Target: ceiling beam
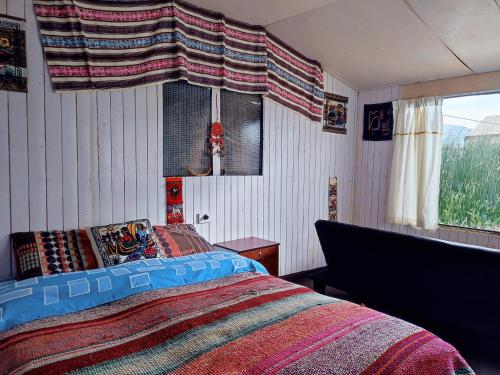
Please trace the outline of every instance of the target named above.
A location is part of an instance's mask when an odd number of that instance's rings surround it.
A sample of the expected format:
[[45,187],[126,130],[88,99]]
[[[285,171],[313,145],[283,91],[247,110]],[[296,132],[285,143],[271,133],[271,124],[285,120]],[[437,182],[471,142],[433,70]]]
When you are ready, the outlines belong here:
[[430,96],[450,96],[476,93],[497,92],[500,85],[500,71],[496,71],[446,79],[429,81],[405,85],[400,86],[400,99],[406,99]]
[[[435,32],[412,6],[410,3],[410,0],[404,0],[405,3],[414,15],[433,33],[442,43],[459,62],[468,69],[471,73],[475,73],[453,50],[439,35]],[[497,2],[497,6],[499,0],[495,0]]]

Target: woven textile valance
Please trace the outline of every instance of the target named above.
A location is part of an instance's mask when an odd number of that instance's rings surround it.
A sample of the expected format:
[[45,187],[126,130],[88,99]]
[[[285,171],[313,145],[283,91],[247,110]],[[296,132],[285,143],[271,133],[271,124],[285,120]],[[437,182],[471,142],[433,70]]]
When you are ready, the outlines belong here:
[[42,43],[54,89],[58,91],[104,89],[119,89],[182,79],[194,84],[227,89],[247,93],[268,95],[272,99],[317,121],[321,120],[323,94],[323,73],[319,63],[306,58],[271,35],[263,27],[250,25],[226,18],[222,14],[209,11],[181,1],[149,0],[35,0],[35,9],[40,29]]
[[323,91],[323,73],[321,67],[318,62],[305,57],[282,42],[272,34],[267,33],[267,56],[268,78],[267,84],[269,97],[274,100],[304,115],[314,121],[321,121],[322,117],[324,92]]

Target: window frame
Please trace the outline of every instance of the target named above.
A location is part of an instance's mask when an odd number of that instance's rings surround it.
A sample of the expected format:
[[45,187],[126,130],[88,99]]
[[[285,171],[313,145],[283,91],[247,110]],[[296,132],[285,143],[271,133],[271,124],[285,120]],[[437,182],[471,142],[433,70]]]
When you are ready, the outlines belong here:
[[[261,106],[260,123],[260,133],[259,162],[259,174],[232,174],[226,175],[229,176],[239,177],[244,176],[263,176],[263,172],[264,162],[263,158],[264,138],[264,96],[260,95]],[[221,110],[222,106],[221,93],[221,89],[217,89],[217,93],[216,102],[217,103],[215,111],[212,106],[212,113],[218,111],[218,117],[222,122],[222,115]],[[225,91],[231,91],[230,89]],[[223,127],[224,125],[223,121],[222,123]],[[252,95],[257,95],[255,94],[249,94]],[[221,176],[226,176],[225,174]]]
[[[200,177],[219,176],[237,177],[250,176],[263,176],[264,162],[264,117],[265,116],[264,111],[265,106],[264,103],[264,97],[261,97],[260,133],[261,137],[260,141],[259,158],[260,165],[259,166],[259,174],[221,174],[222,170],[221,166],[222,166],[221,156],[218,154],[212,156],[210,173],[206,176],[202,176]],[[221,110],[222,106],[221,97],[221,88],[208,87],[211,91],[211,123],[217,122],[221,121]],[[190,175],[188,174],[181,177],[199,177],[201,176]],[[165,156],[165,149],[162,152],[163,163]],[[162,85],[162,91],[165,84],[169,83],[168,81]],[[165,104],[163,104],[162,110],[165,111]],[[162,126],[165,127],[165,120],[163,120]],[[167,135],[163,130],[163,137]],[[162,176],[165,178],[171,176]],[[188,81],[187,84],[192,85]],[[208,134],[207,136],[207,142],[208,140]],[[164,144],[164,140],[161,140]]]
[[470,232],[476,232],[479,234],[492,235],[496,235],[496,236],[500,235],[500,231],[496,231],[485,229],[471,227],[454,225],[450,224],[438,223],[438,227],[446,229],[449,228],[456,230],[460,230]]
[[[474,232],[479,234],[488,235],[500,235],[500,230],[498,231],[487,229],[472,227],[443,223],[441,220],[441,216],[439,211],[438,218],[438,227],[446,229],[449,228],[455,230],[460,230],[468,232]],[[463,97],[480,96],[494,94],[500,94],[500,90],[497,89],[493,90],[480,91],[472,92],[468,92],[455,94],[451,94],[442,96],[443,100],[456,98]],[[438,207],[440,207],[441,201],[439,197]],[[441,188],[441,180],[440,182],[440,190]],[[443,120],[443,126],[444,124],[444,118]],[[445,145],[443,143],[442,147]],[[443,117],[445,116],[443,113]]]
[[[200,129],[202,133],[209,132],[214,116],[212,109],[213,103],[212,88],[198,85],[192,85],[184,80],[177,80],[179,81],[167,82],[162,85],[162,112],[163,110],[162,123],[163,129],[161,142],[163,146],[162,151],[163,177],[195,177],[195,175],[191,175],[187,169],[186,163],[192,168],[198,168],[197,173],[202,173],[209,168],[213,168],[212,163],[212,159],[208,154],[208,136],[205,144],[195,143],[192,145],[194,150],[201,151],[201,154],[189,152],[176,154],[176,149],[179,145],[179,141],[172,141],[175,137],[172,138],[173,134],[182,134],[181,138],[189,133],[189,138],[198,139],[199,135],[195,127],[191,126],[188,133],[182,126],[175,126],[176,123],[175,118],[181,115],[174,110],[170,110],[179,104],[184,110],[188,110],[187,100],[181,101],[176,98],[180,95],[184,99],[187,97],[195,97],[202,96],[204,105],[196,108],[201,108],[200,112],[204,115],[203,122],[199,122],[200,128],[206,125],[206,129]],[[174,94],[173,100],[170,104],[167,98],[167,93]],[[167,88],[168,85],[180,85],[176,91],[174,87]],[[172,169],[167,172],[179,173],[177,174],[167,173],[166,164]],[[186,111],[178,111],[186,117]],[[189,143],[180,142],[185,146]],[[174,121],[168,121],[174,116]],[[201,161],[201,165],[198,165],[197,161]],[[187,123],[193,124],[192,120]],[[190,119],[195,119],[196,115]],[[208,115],[207,110],[211,112]]]

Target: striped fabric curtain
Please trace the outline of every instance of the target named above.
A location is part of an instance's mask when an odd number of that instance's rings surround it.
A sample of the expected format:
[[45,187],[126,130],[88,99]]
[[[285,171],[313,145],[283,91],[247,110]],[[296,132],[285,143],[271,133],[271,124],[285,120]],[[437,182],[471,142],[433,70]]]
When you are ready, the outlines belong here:
[[316,61],[309,59],[285,44],[272,34],[267,33],[267,51],[268,83],[269,97],[273,100],[304,115],[314,121],[321,121],[322,117],[324,92],[323,94],[323,73],[320,64]]
[[35,0],[35,9],[42,36],[42,41],[54,89],[58,91],[94,89],[117,89],[181,79],[197,84],[263,94],[267,93],[266,54],[266,34],[262,28],[249,26],[225,19],[223,15],[203,10],[179,1],[156,1],[128,2],[111,0]]
[[314,121],[320,121],[323,93],[323,73],[319,63],[306,58],[268,34],[263,27],[250,25],[226,18],[221,14],[202,9],[179,0],[168,1],[162,0],[34,0],[43,46],[54,91],[120,89],[183,79],[194,84],[222,88],[245,93],[268,95],[274,100],[305,115]]

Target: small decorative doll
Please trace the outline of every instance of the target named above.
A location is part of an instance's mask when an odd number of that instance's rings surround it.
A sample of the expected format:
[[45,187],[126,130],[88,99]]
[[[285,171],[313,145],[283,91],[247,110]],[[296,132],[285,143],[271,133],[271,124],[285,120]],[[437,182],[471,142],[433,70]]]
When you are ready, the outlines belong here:
[[219,154],[221,156],[225,155],[224,154],[224,147],[223,128],[222,124],[218,122],[214,122],[211,127],[211,132],[209,140],[209,142],[211,146],[210,154],[213,155]]

